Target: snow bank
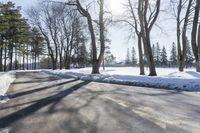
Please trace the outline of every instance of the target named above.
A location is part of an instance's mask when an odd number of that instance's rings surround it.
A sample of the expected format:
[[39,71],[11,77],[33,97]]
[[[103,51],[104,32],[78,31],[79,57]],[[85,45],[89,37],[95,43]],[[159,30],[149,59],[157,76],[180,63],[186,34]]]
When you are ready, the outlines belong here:
[[0,102],[3,103],[1,102],[5,102],[9,99],[5,96],[5,94],[7,91],[7,90],[12,82],[15,80],[15,73],[13,70],[12,72],[0,73]]
[[143,76],[138,76],[139,70],[139,68],[123,67],[111,67],[109,68],[108,68],[104,71],[102,70],[100,75],[98,75],[90,74],[91,70],[91,68],[78,69],[68,70],[54,70],[56,71],[49,70],[45,70],[46,73],[61,77],[68,78],[70,78],[68,77],[80,79],[86,81],[93,81],[109,83],[113,83],[126,85],[130,85],[146,87],[151,87],[160,88],[171,89],[187,91],[200,91],[200,74],[194,71],[196,70],[192,69],[188,69],[184,72],[177,72],[177,69],[169,68],[158,68],[157,71],[159,76],[155,77]]

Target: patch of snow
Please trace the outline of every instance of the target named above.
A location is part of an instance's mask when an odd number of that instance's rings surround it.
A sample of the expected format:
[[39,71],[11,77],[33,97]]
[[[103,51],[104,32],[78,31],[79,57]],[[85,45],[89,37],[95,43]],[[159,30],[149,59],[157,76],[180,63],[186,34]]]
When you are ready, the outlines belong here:
[[58,76],[66,78],[70,78],[68,77],[80,79],[86,81],[95,81],[99,82],[112,83],[128,85],[132,85],[146,87],[151,87],[160,88],[171,89],[189,91],[200,91],[200,73],[195,72],[195,69],[188,69],[187,68],[185,72],[178,72],[178,70],[174,68],[157,68],[157,72],[159,76],[154,77],[150,77],[145,75],[143,76],[139,76],[139,68],[133,67],[108,67],[110,68],[106,68],[106,70],[101,70],[101,74],[97,75],[93,74],[89,74],[91,73],[91,68],[76,69],[68,70],[53,70],[55,71],[49,70],[45,70],[44,72]]
[[5,97],[5,93],[7,92],[7,90],[12,82],[15,80],[15,74],[16,72],[15,71],[11,71],[11,72],[0,73],[0,102],[3,103],[8,101],[9,99],[6,95]]

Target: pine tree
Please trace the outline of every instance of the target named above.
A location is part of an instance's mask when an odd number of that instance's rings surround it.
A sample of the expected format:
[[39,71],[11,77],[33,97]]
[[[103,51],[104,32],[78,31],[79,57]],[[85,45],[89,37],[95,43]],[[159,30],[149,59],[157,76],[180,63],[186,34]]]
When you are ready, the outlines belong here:
[[132,49],[132,63],[135,67],[137,65],[137,61],[135,48],[133,46]]
[[152,46],[152,52],[154,60],[155,62],[156,60],[156,48],[154,43]]
[[131,64],[130,53],[129,49],[128,47],[127,52],[125,63],[126,65],[130,65]]
[[166,48],[163,46],[160,56],[161,56],[160,60],[161,59],[160,61],[162,62],[160,62],[162,67],[167,67],[168,63],[167,55]]
[[170,66],[173,67],[177,67],[178,63],[177,62],[177,52],[176,45],[173,41],[172,48],[170,54]]
[[161,54],[161,50],[158,42],[157,41],[156,46],[155,59],[155,63],[157,67],[158,65],[158,68],[161,64],[161,58],[160,60]]
[[[5,44],[1,43],[1,46],[3,46],[3,49],[0,49],[0,56],[4,56],[4,72],[6,69],[6,67],[8,63],[9,65],[9,70],[12,70],[13,68],[13,62],[17,62],[17,53],[16,53],[19,49],[20,45],[23,45],[28,43],[29,30],[28,28],[29,26],[24,18],[22,18],[22,14],[20,12],[20,7],[16,7],[14,3],[10,2],[5,3],[5,4],[0,2],[0,8],[1,12],[0,19],[1,20],[0,25],[1,42],[6,42]],[[4,55],[2,55],[2,50],[4,51]],[[9,62],[7,63],[7,57],[9,60]],[[15,60],[13,60],[14,56],[15,53]],[[0,59],[0,64],[2,64],[1,61]]]
[[193,55],[191,49],[188,38],[187,40],[186,51],[186,58],[185,62],[186,64],[186,68],[191,67],[194,65],[194,60],[195,60]]

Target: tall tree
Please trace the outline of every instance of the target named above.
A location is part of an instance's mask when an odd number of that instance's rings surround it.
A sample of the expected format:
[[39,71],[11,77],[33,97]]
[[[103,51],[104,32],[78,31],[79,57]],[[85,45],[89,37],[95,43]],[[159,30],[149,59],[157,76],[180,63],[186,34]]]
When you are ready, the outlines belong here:
[[198,24],[200,13],[200,0],[194,0],[196,1],[195,10],[194,16],[193,18],[192,31],[191,38],[192,44],[191,42],[192,46],[193,54],[194,54],[196,63],[196,71],[199,72],[200,72],[200,45],[198,41],[199,38],[198,33]]
[[142,39],[142,34],[140,24],[138,12],[139,10],[136,9],[139,8],[135,5],[138,5],[139,7],[138,1],[136,2],[132,0],[127,0],[127,3],[126,8],[127,12],[125,12],[124,18],[118,21],[122,22],[121,21],[126,23],[126,24],[130,26],[131,29],[133,29],[137,36],[138,50],[139,58],[140,74],[140,75],[144,75],[145,74],[144,67],[143,49],[142,44],[143,44]]
[[172,67],[176,67],[177,65],[177,50],[176,45],[173,41],[172,48],[170,54],[170,66]]
[[87,19],[88,27],[90,33],[92,53],[92,74],[97,74],[101,73],[99,71],[101,63],[102,63],[105,50],[105,44],[104,27],[105,29],[104,22],[104,0],[99,0],[99,26],[100,44],[100,48],[99,57],[97,53],[97,49],[96,38],[94,28],[92,17],[88,9],[84,9],[82,5],[79,0],[71,0],[73,1],[69,1],[66,3],[65,4],[73,6],[76,6],[79,13]]
[[125,62],[126,65],[130,65],[131,63],[130,51],[129,48],[127,50]]
[[132,48],[132,52],[131,50],[132,55],[131,58],[132,56],[131,61],[134,66],[138,65],[137,64],[137,61],[135,48],[133,46]]
[[189,41],[187,38],[186,49],[186,59],[185,60],[186,68],[194,66],[194,64],[193,64],[195,59],[194,58],[194,57],[191,50],[191,46]]
[[163,67],[167,67],[168,66],[168,62],[166,49],[163,45],[163,47],[160,55],[161,57],[161,66]]
[[156,62],[156,47],[154,43],[152,46],[152,53],[154,58],[155,64]]
[[155,57],[155,63],[157,67],[158,65],[158,68],[161,64],[161,51],[158,41],[156,44]]
[[[183,1],[185,0],[179,0],[177,6],[176,16],[177,28],[177,48],[178,56],[177,60],[178,58],[179,71],[184,71],[185,61],[186,56],[187,34],[186,36],[187,31],[190,18],[190,16],[192,9],[192,4],[193,0],[189,0]],[[184,13],[184,8],[186,5],[186,9]],[[181,17],[183,13],[184,15],[184,16],[182,19]]]
[[[14,61],[14,53],[16,57],[17,55],[17,53],[16,53],[19,46],[24,43],[27,43],[28,39],[28,34],[29,26],[24,18],[22,18],[22,15],[20,11],[20,7],[16,7],[14,3],[10,2],[6,2],[8,3],[0,3],[1,16],[0,17],[1,23],[0,32],[1,40],[0,49],[1,59],[2,59],[3,53],[4,50],[4,71],[5,70],[7,69],[7,65],[9,66],[8,69],[10,70],[12,70],[14,67],[13,63]],[[0,59],[0,64],[2,64],[2,60],[1,60]],[[9,62],[6,60],[9,59]],[[15,61],[16,63],[16,58]]]
[[150,34],[151,36],[151,31],[153,27],[154,26],[159,14],[160,10],[160,0],[151,1],[147,0],[139,0],[138,7],[138,11],[141,30],[143,42],[144,44],[145,54],[148,62],[149,68],[149,76],[155,76],[157,75],[155,66],[153,58],[152,50],[151,45]]
[[34,69],[35,69],[39,68],[37,66],[37,61],[39,65],[39,58],[40,56],[45,54],[45,48],[46,48],[44,44],[44,39],[40,32],[39,31],[36,27],[33,27],[31,31],[32,31],[32,35],[30,40],[30,44],[32,48],[31,51],[33,57],[31,58],[34,59]]

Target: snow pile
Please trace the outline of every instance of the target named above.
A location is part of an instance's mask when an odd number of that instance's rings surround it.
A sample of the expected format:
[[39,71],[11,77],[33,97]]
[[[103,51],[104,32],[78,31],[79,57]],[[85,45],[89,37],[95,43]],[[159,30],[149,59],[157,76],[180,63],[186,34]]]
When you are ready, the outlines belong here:
[[169,68],[158,68],[157,71],[159,76],[155,77],[143,76],[138,76],[139,70],[139,68],[125,67],[112,67],[108,68],[104,71],[102,70],[100,75],[90,74],[91,72],[91,68],[78,69],[68,70],[57,70],[53,71],[49,70],[45,70],[46,73],[55,75],[56,76],[67,78],[72,77],[70,78],[75,78],[80,79],[86,81],[93,81],[109,83],[113,83],[127,85],[132,85],[146,87],[152,87],[159,88],[172,89],[188,91],[200,91],[200,74],[194,71],[196,70],[192,69],[189,69],[184,72],[177,72],[177,69]]
[[7,91],[7,90],[12,82],[15,80],[15,73],[13,70],[12,72],[2,73],[0,73],[0,102],[3,103],[1,102],[5,102],[9,99],[5,96],[5,94]]

